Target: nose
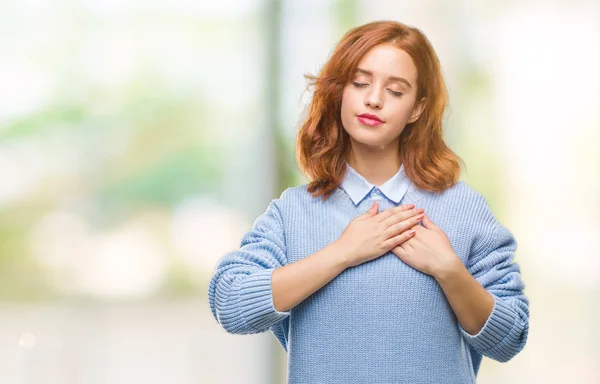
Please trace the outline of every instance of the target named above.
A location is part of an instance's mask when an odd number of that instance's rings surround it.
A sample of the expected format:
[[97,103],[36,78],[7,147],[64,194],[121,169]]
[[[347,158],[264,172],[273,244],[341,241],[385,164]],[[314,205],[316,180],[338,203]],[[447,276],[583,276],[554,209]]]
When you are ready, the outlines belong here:
[[374,89],[376,87],[373,87],[372,91],[367,94],[364,102],[366,106],[371,108],[374,109],[381,109],[382,107],[382,101],[380,96],[378,90]]

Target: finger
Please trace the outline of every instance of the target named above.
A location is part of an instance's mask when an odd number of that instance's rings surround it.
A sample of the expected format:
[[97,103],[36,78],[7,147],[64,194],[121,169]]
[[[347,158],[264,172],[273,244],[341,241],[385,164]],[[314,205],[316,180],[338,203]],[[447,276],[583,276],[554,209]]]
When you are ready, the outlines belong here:
[[379,202],[377,199],[373,204],[369,211],[371,215],[376,215],[379,211]]
[[[423,218],[424,214],[415,215],[411,213],[402,212],[402,213],[396,215],[385,220],[383,224],[385,228],[384,233],[388,238],[395,236],[400,233],[418,224]],[[401,215],[405,216],[403,219]]]
[[414,208],[416,209],[403,210],[390,215],[382,220],[383,224],[388,227],[397,223],[408,219],[413,216],[417,215],[421,215],[425,212],[423,208]]
[[398,235],[391,238],[387,240],[383,243],[385,249],[391,249],[398,246],[414,236],[415,232],[414,230],[408,230],[403,232]]
[[404,259],[408,253],[407,243],[406,241],[402,243],[394,248],[393,247],[393,252],[399,257],[402,259]]
[[365,211],[365,213],[361,216],[367,217],[371,217],[377,214],[379,210],[379,202],[380,201],[376,200],[366,213]]
[[393,249],[393,253],[397,256],[402,259],[404,256],[406,252],[406,250],[402,247],[402,243],[401,245],[399,245],[394,248]]
[[389,209],[388,209],[380,213],[379,216],[380,221],[382,221],[400,212],[403,212],[412,210],[415,206],[414,204],[406,204]]
[[403,257],[404,251],[401,246],[402,245],[400,245],[393,248],[392,251],[397,257],[401,259]]
[[435,230],[439,229],[438,228],[438,226],[426,215],[425,214],[422,222],[424,227],[428,229]]
[[394,253],[399,259],[405,263],[410,265],[409,260],[411,256],[411,255],[410,251],[406,245],[406,243],[403,243],[403,244],[395,248],[394,249]]

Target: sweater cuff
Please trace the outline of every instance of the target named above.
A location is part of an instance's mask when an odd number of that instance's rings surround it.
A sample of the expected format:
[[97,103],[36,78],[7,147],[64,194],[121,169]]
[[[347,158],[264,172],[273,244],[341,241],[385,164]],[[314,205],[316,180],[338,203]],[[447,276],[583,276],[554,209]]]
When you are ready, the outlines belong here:
[[264,269],[252,273],[245,278],[242,284],[240,297],[242,312],[245,316],[245,322],[251,327],[258,330],[269,328],[289,315],[290,311],[279,312],[274,307],[271,282],[274,269]]
[[494,301],[494,306],[492,312],[481,330],[475,335],[470,334],[459,324],[460,330],[462,334],[471,345],[481,353],[491,349],[497,346],[509,335],[515,324],[516,320],[516,313],[509,305],[492,294]]

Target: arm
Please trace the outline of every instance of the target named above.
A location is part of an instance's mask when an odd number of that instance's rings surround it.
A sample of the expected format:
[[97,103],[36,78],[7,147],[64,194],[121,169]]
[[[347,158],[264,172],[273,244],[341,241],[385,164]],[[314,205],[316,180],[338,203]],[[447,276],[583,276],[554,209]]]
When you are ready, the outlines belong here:
[[321,250],[305,258],[275,270],[273,274],[273,294],[275,306],[283,311],[287,311],[321,288],[346,269],[346,264],[340,255],[343,254],[337,243],[334,242]]
[[338,255],[342,255],[335,243],[300,261],[287,265],[286,248],[281,214],[275,201],[272,201],[264,213],[256,219],[251,230],[244,235],[239,249],[228,253],[220,260],[209,283],[208,300],[213,316],[227,332],[241,334],[263,332],[287,317],[291,308],[331,280],[345,269],[345,265]]
[[470,257],[466,268],[461,265],[436,277],[448,299],[459,321],[460,331],[473,348],[482,354],[500,362],[508,361],[524,348],[528,335],[529,319],[528,300],[523,293],[524,285],[521,279],[519,266],[513,260],[517,244],[510,232],[499,221],[493,220],[489,235],[480,251]]
[[457,318],[462,328],[472,335],[477,334],[483,327],[492,312],[494,305],[494,299],[492,295],[486,291],[469,272],[462,263],[458,262],[456,266],[439,274],[435,277],[443,291]]
[[245,334],[262,332],[287,317],[290,313],[278,311],[274,308],[271,289],[271,279],[273,271],[286,263],[286,249],[282,224],[279,210],[274,202],[271,202],[264,213],[255,220],[252,229],[243,236],[240,248],[224,255],[220,260],[209,283],[208,292],[208,301],[213,316],[222,327],[229,333]]

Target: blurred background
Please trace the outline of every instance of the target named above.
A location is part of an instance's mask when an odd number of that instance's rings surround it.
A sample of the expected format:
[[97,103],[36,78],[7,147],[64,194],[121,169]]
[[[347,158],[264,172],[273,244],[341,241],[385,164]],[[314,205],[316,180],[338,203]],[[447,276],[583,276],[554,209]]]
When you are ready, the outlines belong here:
[[377,19],[394,19],[419,28],[429,37],[441,60],[450,95],[445,128],[448,144],[467,163],[461,178],[485,195],[497,217],[514,233],[519,245],[517,256],[531,303],[530,335],[526,348],[506,365],[484,358],[478,383],[600,383],[600,19],[600,2],[591,0],[538,1],[258,0],[35,0],[0,0],[0,384],[194,383],[285,383],[286,356],[271,334],[229,335],[212,319],[207,302],[207,284],[219,257],[235,248],[254,220],[285,187],[306,183],[294,161],[295,136],[309,95],[303,74],[318,72],[345,30]]

